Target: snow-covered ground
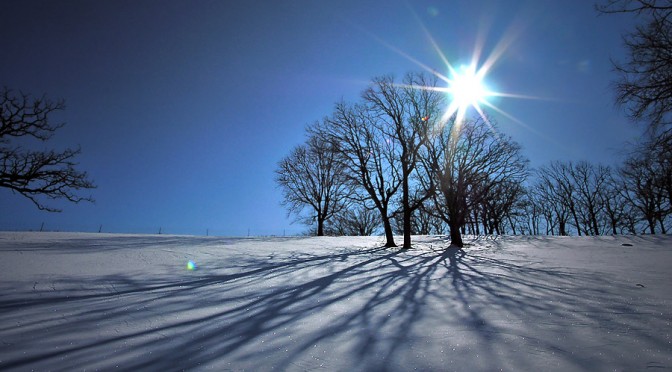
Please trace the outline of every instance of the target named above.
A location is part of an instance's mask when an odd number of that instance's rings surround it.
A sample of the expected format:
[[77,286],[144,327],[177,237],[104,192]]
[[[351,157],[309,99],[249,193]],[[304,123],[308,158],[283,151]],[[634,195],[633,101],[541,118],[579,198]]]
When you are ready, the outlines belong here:
[[[415,250],[383,249],[381,238],[227,238],[182,236],[0,232],[0,370],[225,370],[391,370],[531,371],[552,370],[672,370],[672,236],[576,238],[542,237],[515,237],[473,240],[463,252],[449,247],[444,237],[415,237]],[[186,267],[190,260],[197,265],[194,271]]]

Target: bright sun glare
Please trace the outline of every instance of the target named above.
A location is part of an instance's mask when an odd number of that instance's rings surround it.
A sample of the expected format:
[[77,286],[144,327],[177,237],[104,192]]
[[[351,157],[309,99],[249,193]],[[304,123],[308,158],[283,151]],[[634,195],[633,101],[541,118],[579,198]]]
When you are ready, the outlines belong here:
[[492,49],[491,53],[481,60],[484,45],[482,39],[478,38],[474,49],[470,64],[456,68],[450,63],[438,44],[423,24],[419,22],[421,27],[434,49],[445,65],[447,71],[445,75],[428,66],[414,57],[373,35],[372,36],[384,45],[433,74],[446,85],[436,87],[415,86],[412,88],[435,90],[446,94],[449,99],[448,106],[442,115],[439,124],[444,125],[454,117],[458,129],[471,109],[475,110],[478,114],[487,124],[491,125],[485,112],[484,106],[508,118],[530,130],[534,130],[522,122],[496,106],[490,99],[494,97],[502,97],[526,99],[540,99],[536,97],[495,91],[488,88],[487,76],[496,63],[513,41],[515,37],[507,32]]
[[462,73],[454,73],[449,89],[454,101],[456,101],[459,107],[476,104],[482,100],[487,92],[486,91],[483,85],[482,78],[475,73],[474,68],[470,66],[468,67],[462,66]]
[[461,122],[464,118],[468,109],[472,107],[482,116],[484,115],[480,106],[482,104],[488,104],[487,98],[497,94],[488,90],[484,82],[485,70],[482,69],[477,71],[473,64],[468,66],[461,66],[459,70],[451,69],[451,77],[447,79],[448,88],[441,89],[450,94],[451,100],[449,106],[444,115],[444,119],[450,118],[453,114],[457,113],[456,122]]

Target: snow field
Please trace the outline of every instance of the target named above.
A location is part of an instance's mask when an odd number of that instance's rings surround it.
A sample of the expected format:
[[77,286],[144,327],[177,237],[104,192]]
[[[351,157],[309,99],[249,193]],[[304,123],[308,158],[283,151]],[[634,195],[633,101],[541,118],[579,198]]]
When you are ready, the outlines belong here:
[[[672,238],[668,236],[628,237],[507,237],[495,239],[472,239],[463,252],[449,246],[445,237],[414,237],[414,250],[384,249],[380,237],[298,238],[226,238],[186,236],[0,232],[0,370],[141,370],[393,370],[470,370],[474,371],[513,370],[672,370]],[[186,269],[190,259],[197,265],[195,270]]]

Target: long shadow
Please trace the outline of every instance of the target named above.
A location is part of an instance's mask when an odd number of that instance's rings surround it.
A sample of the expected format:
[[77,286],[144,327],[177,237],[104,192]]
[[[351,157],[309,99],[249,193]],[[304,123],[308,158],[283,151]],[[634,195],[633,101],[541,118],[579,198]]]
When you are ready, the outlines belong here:
[[[0,338],[4,355],[0,369],[39,369],[110,368],[166,370],[201,369],[302,370],[320,368],[348,370],[468,369],[472,370],[533,369],[540,367],[537,353],[542,353],[567,368],[588,369],[618,364],[625,368],[643,368],[622,357],[618,347],[599,348],[601,355],[576,349],[589,326],[596,327],[603,341],[613,341],[606,332],[625,331],[643,347],[670,350],[663,333],[650,333],[651,326],[671,321],[669,313],[655,315],[635,303],[624,303],[618,288],[608,291],[610,279],[591,273],[579,273],[568,270],[532,268],[483,251],[462,250],[454,247],[437,246],[435,250],[398,251],[379,247],[322,254],[278,254],[272,257],[240,256],[208,271],[154,277],[150,275],[116,275],[95,278],[84,287],[80,281],[63,279],[64,289],[48,292],[27,291],[0,296]],[[472,354],[481,359],[476,364],[451,367],[441,364],[439,354],[452,349],[455,360],[469,361]],[[536,353],[516,352],[528,347]],[[121,246],[124,240],[111,243]]]
[[[0,239],[5,241],[0,246],[0,251],[16,251],[60,254],[67,253],[79,254],[84,253],[99,253],[103,251],[115,251],[133,248],[142,249],[140,248],[154,247],[171,248],[197,245],[202,246],[213,246],[232,245],[244,241],[253,241],[257,238],[237,238],[206,236],[154,235],[139,235],[80,233],[77,237],[69,238],[62,237],[72,235],[68,233],[33,233],[27,234],[30,241],[26,242],[20,233],[0,233]],[[295,238],[268,238],[278,242],[284,239],[297,239]]]

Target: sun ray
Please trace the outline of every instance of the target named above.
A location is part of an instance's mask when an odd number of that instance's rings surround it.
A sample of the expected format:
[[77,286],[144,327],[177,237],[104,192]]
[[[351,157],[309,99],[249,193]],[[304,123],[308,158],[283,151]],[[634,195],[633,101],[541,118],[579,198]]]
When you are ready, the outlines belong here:
[[566,147],[561,143],[547,135],[541,132],[526,124],[522,121],[492,104],[488,102],[484,103],[484,104],[493,110],[506,117],[527,130],[548,141],[562,148]]
[[480,27],[472,52],[470,64],[458,67],[450,61],[433,36],[416,13],[409,4],[410,12],[415,18],[427,40],[442,62],[445,73],[439,71],[360,26],[358,27],[382,45],[437,77],[446,86],[415,86],[404,84],[398,84],[398,86],[410,88],[436,91],[447,95],[448,103],[437,124],[440,128],[452,121],[457,130],[462,125],[472,110],[478,115],[491,130],[495,131],[494,126],[486,113],[485,108],[491,109],[543,138],[552,142],[556,142],[506,112],[489,100],[493,98],[507,98],[533,100],[550,100],[542,97],[493,90],[488,87],[488,76],[498,62],[510,48],[521,32],[520,27],[515,27],[518,23],[513,23],[504,33],[489,53],[485,54],[485,32]]

